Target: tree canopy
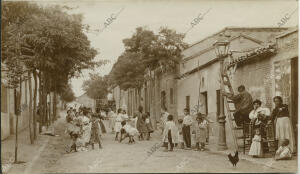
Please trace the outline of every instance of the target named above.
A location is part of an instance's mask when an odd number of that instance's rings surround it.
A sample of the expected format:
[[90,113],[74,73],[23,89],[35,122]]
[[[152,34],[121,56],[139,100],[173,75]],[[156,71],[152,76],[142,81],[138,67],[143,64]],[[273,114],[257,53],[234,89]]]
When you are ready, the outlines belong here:
[[93,68],[107,62],[105,61],[100,61],[96,62],[92,59],[97,55],[97,51],[91,47],[90,43],[84,31],[88,31],[88,26],[82,24],[82,15],[74,14],[71,15],[66,12],[65,9],[59,6],[50,6],[42,7],[30,2],[3,2],[2,21],[1,31],[2,37],[2,49],[2,62],[9,65],[16,65],[17,62],[22,64],[17,66],[25,65],[28,71],[36,71],[42,73],[43,78],[42,81],[48,87],[48,91],[58,90],[63,91],[68,84],[69,79],[81,73],[82,69]]
[[90,74],[90,79],[84,81],[83,86],[82,85],[84,92],[85,90],[87,94],[90,98],[97,99],[102,99],[106,97],[108,93],[108,76],[103,76],[103,77],[97,74]]
[[174,69],[177,63],[182,57],[181,53],[188,45],[183,42],[184,34],[176,33],[176,31],[166,28],[160,28],[159,32],[156,35],[153,31],[140,27],[138,27],[132,37],[123,40],[125,51],[119,56],[118,61],[114,64],[112,69],[109,75],[110,83],[112,85],[119,85],[122,89],[126,89],[132,87],[140,87],[144,79],[144,74],[146,69],[153,70],[160,66],[164,66],[168,69]]

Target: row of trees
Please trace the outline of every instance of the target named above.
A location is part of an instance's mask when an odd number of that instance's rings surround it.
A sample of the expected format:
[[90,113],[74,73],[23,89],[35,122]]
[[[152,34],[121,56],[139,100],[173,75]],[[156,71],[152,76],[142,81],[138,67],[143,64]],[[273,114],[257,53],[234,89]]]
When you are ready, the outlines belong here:
[[132,37],[123,40],[125,50],[119,57],[117,61],[114,65],[109,75],[109,84],[113,86],[119,85],[120,88],[125,90],[129,88],[139,88],[143,85],[145,70],[153,70],[160,66],[162,66],[168,69],[174,69],[181,58],[182,57],[181,52],[188,46],[183,40],[185,35],[177,32],[173,30],[166,28],[160,28],[157,34],[152,31],[142,27],[138,27]]
[[[1,45],[2,57],[1,64],[6,65],[1,70],[2,82],[7,88],[20,89],[18,95],[20,108],[20,99],[22,95],[21,82],[33,78],[34,80],[34,89],[31,85],[29,81],[29,118],[29,128],[31,144],[37,137],[36,133],[37,127],[37,118],[39,121],[40,125],[49,125],[51,121],[47,116],[47,97],[52,91],[54,94],[53,113],[53,118],[56,119],[56,107],[57,95],[60,95],[61,99],[67,102],[74,100],[74,96],[68,80],[73,77],[79,76],[83,69],[92,68],[102,65],[102,61],[96,62],[92,60],[97,54],[96,50],[92,48],[85,32],[88,32],[88,26],[82,24],[82,15],[71,15],[66,12],[69,9],[58,6],[40,6],[34,3],[21,1],[17,2],[2,2],[2,7]],[[39,108],[39,118],[36,117],[37,109],[37,105]],[[20,116],[20,113],[15,114]]]
[[96,74],[90,74],[89,80],[85,81],[82,87],[90,98],[96,99],[105,98],[108,92],[108,88],[112,86],[119,86],[125,90],[129,88],[139,88],[143,85],[145,70],[153,70],[160,66],[163,66],[169,69],[174,69],[177,63],[181,58],[181,51],[186,48],[187,44],[183,42],[184,34],[177,33],[173,30],[166,28],[161,28],[157,34],[152,31],[142,27],[138,27],[132,36],[123,40],[125,50],[119,57],[117,61],[114,65],[109,75],[103,76]]

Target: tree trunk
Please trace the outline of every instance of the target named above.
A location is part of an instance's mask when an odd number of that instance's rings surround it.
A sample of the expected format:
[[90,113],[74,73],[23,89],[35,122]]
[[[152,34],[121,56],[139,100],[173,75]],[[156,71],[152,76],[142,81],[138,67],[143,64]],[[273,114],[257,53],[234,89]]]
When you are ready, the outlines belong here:
[[18,119],[21,113],[21,104],[22,88],[22,77],[20,77],[20,84],[19,88],[20,90],[19,95],[16,96],[17,107],[16,120],[15,127],[16,125],[15,130],[16,128],[15,137],[15,163],[18,163],[18,157],[17,159],[18,155]]
[[42,88],[43,84],[42,86],[43,83],[41,71],[40,70],[38,74],[39,80],[39,132],[40,134],[42,130],[43,118],[43,110],[44,112],[43,107],[44,109],[43,104],[43,86]]
[[43,87],[42,94],[43,98],[42,96],[43,108],[43,121],[42,125],[45,126],[45,124],[48,128],[47,113],[47,94],[46,90],[47,82],[48,78],[47,80],[45,73],[43,73]]
[[53,101],[53,116],[54,120],[57,120],[57,94],[56,89],[56,85],[55,83],[55,87]]
[[37,80],[37,75],[35,70],[33,71],[34,83],[34,89],[33,104],[33,123],[34,139],[38,138],[37,137],[36,132],[37,128],[36,121],[37,121],[36,118],[37,109],[36,111],[37,101],[37,91],[38,93],[37,88],[38,87]]
[[34,142],[34,137],[32,131],[32,113],[33,115],[32,106],[32,87],[31,78],[31,74],[32,73],[28,72],[29,80],[26,80],[30,83],[28,84],[29,90],[29,127],[30,143],[33,144]]

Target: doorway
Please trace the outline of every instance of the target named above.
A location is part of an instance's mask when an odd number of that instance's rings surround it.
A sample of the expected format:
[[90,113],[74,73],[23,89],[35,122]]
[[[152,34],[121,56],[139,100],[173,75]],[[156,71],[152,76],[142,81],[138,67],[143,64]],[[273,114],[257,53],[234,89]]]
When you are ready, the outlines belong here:
[[291,121],[293,126],[294,134],[295,132],[295,136],[296,148],[298,144],[297,141],[298,143],[298,57],[291,59],[291,108],[290,106],[291,110],[290,116],[291,114]]

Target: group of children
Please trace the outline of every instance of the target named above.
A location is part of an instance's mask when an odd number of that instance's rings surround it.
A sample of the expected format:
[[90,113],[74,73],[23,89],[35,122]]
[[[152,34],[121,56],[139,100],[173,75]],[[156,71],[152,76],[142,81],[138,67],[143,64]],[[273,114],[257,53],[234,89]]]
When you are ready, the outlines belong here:
[[134,136],[138,136],[139,140],[144,140],[144,137],[148,137],[145,139],[149,140],[150,139],[150,135],[153,131],[152,125],[150,121],[150,113],[148,112],[144,113],[142,112],[142,108],[140,107],[138,112],[136,112],[132,118],[127,115],[125,110],[124,110],[120,108],[117,110],[117,113],[114,117],[114,114],[112,110],[111,117],[110,119],[114,119],[113,122],[115,123],[112,131],[116,132],[115,139],[116,141],[120,141],[120,142],[127,137],[129,138],[129,142],[127,143],[131,144],[135,142],[134,137]]
[[83,151],[87,150],[89,144],[90,145],[91,145],[93,150],[94,148],[94,144],[98,143],[100,150],[102,147],[101,138],[101,134],[106,132],[105,126],[104,125],[102,121],[103,118],[99,112],[99,110],[95,113],[90,112],[87,108],[82,108],[77,112],[76,113],[76,109],[70,108],[67,112],[66,120],[67,122],[67,126],[65,132],[69,135],[71,139],[71,143],[68,147],[67,152],[75,151],[75,152],[79,151]]
[[[163,146],[165,147],[165,151],[173,151],[174,147],[178,146],[179,144],[179,148],[189,150],[192,148],[191,145],[191,137],[194,133],[195,134],[194,139],[196,144],[195,149],[195,150],[200,151],[204,151],[205,149],[205,144],[207,143],[208,137],[208,126],[209,122],[205,114],[198,113],[196,117],[196,123],[193,118],[189,113],[189,109],[184,109],[184,118],[178,120],[178,125],[176,125],[174,119],[173,115],[169,115],[165,110],[162,116],[167,118],[165,122],[163,122],[163,134],[162,138]],[[162,119],[165,120],[165,118]]]

